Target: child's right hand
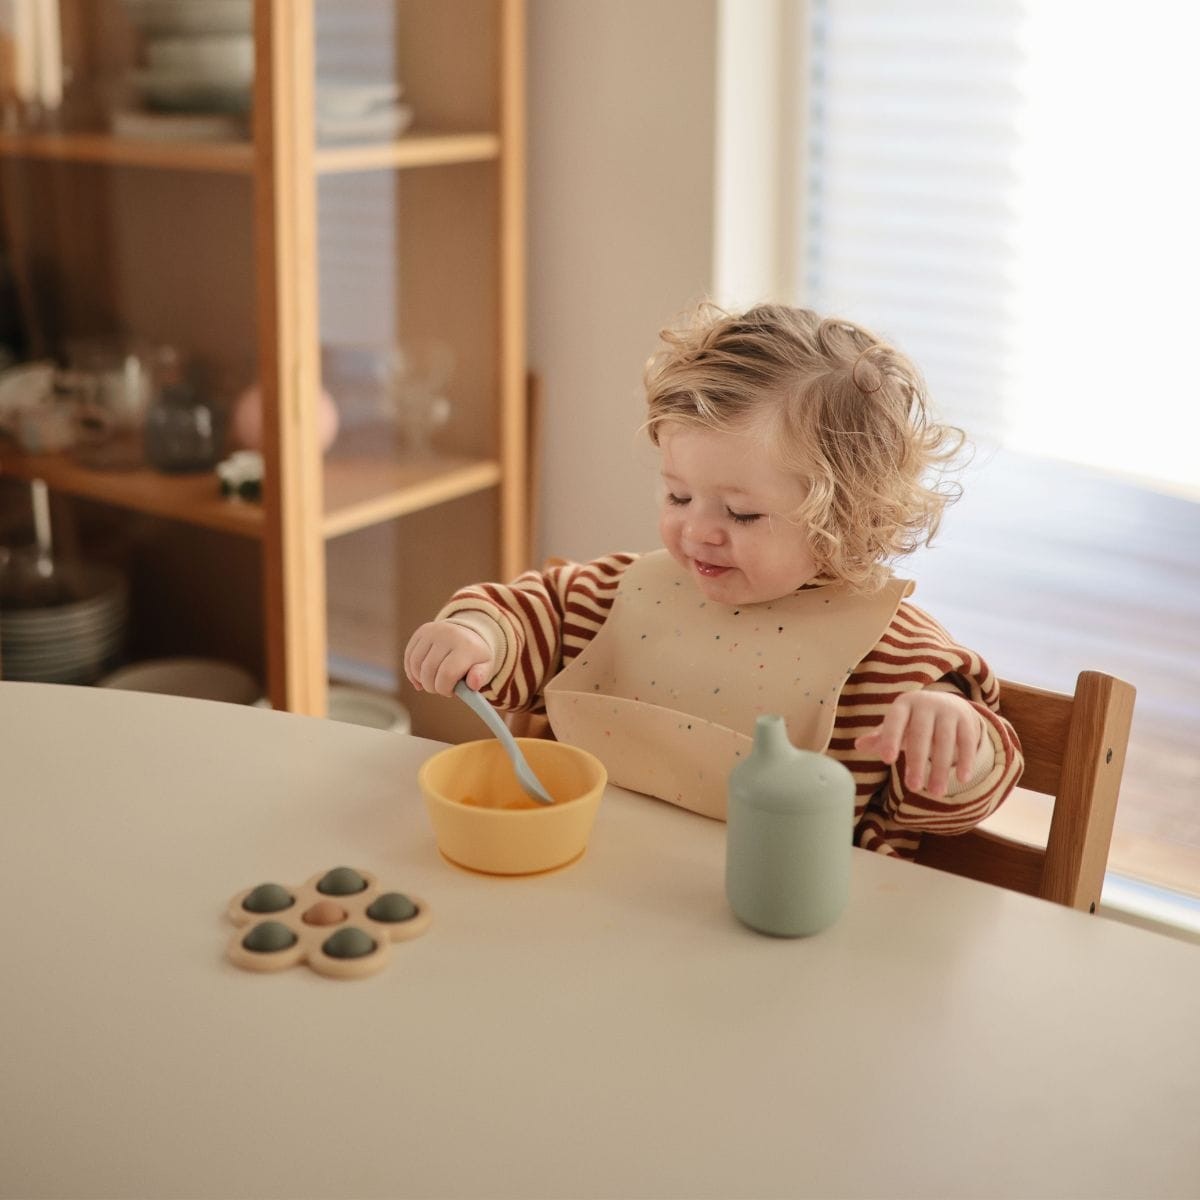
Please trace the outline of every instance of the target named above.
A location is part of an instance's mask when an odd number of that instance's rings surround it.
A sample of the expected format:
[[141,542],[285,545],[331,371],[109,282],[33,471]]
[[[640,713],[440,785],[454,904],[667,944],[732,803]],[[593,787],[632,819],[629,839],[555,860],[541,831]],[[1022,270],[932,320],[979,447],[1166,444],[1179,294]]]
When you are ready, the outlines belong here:
[[464,678],[473,691],[482,688],[494,673],[491,648],[481,636],[465,626],[444,620],[423,624],[412,634],[405,651],[404,668],[409,681],[417,690],[432,692],[448,697],[452,695],[455,684]]

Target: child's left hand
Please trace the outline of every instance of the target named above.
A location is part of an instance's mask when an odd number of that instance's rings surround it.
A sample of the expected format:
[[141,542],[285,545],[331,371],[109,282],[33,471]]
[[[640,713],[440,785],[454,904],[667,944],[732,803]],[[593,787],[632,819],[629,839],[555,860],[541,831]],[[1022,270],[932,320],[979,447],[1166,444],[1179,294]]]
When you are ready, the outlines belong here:
[[983,719],[963,697],[946,692],[921,690],[896,697],[880,726],[856,739],[855,748],[876,752],[885,764],[894,764],[902,752],[905,757],[903,780],[907,788],[938,799],[946,794],[952,767],[960,784],[969,779],[985,731]]

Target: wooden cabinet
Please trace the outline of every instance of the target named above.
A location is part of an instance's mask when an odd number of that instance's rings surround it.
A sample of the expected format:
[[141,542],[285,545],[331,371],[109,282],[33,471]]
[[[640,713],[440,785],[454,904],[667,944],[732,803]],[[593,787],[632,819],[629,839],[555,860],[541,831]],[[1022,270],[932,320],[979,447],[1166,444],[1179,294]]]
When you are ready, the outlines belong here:
[[[275,706],[318,715],[324,711],[329,655],[338,653],[339,588],[370,601],[398,627],[386,656],[395,676],[406,630],[426,617],[452,587],[472,577],[513,574],[527,565],[526,369],[524,364],[524,0],[254,0],[253,134],[247,141],[185,143],[135,139],[104,132],[0,133],[5,241],[37,352],[55,354],[67,337],[114,329],[145,340],[181,345],[225,381],[225,401],[256,380],[262,395],[266,481],[261,505],[222,501],[214,476],[89,470],[66,454],[26,455],[0,442],[0,481],[42,478],[86,531],[91,521],[127,547],[142,621],[158,628],[153,649],[251,656]],[[408,455],[385,428],[346,428],[325,457],[316,430],[323,342],[338,309],[321,306],[325,207],[354,210],[354,192],[373,181],[389,193],[387,253],[367,264],[387,302],[372,308],[377,340],[438,337],[454,349],[451,415],[430,456]],[[385,18],[396,75],[415,114],[411,129],[391,141],[326,144],[315,137],[314,90],[325,20],[333,10]],[[77,84],[135,53],[115,0],[63,0],[64,40]],[[361,263],[351,263],[352,294],[367,277]],[[353,633],[358,623],[353,600],[341,625]],[[186,580],[172,593],[172,573]]]

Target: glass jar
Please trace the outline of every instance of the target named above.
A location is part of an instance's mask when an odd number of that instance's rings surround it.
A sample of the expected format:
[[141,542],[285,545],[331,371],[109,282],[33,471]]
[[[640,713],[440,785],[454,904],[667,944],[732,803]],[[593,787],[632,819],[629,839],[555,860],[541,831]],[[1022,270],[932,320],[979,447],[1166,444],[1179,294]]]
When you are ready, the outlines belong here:
[[146,413],[144,437],[146,457],[153,466],[167,473],[195,472],[211,469],[222,456],[224,424],[220,410],[200,396],[198,390],[188,376],[178,352],[172,347],[162,347],[155,356],[153,397]]
[[152,393],[151,358],[146,347],[119,337],[92,336],[68,340],[67,351],[69,369],[59,372],[56,387],[73,400],[75,437],[72,455],[79,464],[100,470],[121,470],[138,468],[144,461],[144,430],[146,411]]

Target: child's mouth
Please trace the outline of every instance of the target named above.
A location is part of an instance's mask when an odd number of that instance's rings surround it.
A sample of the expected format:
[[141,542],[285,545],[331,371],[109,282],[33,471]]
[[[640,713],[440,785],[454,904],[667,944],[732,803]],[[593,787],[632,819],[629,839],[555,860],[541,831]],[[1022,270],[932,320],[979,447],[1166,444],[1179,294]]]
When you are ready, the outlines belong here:
[[705,577],[714,578],[724,574],[731,568],[717,565],[698,560],[693,560],[693,564],[697,572]]

